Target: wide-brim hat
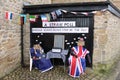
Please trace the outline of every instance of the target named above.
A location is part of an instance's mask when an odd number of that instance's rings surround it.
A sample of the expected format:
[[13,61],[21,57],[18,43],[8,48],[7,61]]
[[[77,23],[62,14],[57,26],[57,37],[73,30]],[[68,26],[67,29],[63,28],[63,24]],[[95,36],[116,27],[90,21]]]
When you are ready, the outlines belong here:
[[83,43],[84,39],[85,38],[81,38],[77,41],[82,41]]

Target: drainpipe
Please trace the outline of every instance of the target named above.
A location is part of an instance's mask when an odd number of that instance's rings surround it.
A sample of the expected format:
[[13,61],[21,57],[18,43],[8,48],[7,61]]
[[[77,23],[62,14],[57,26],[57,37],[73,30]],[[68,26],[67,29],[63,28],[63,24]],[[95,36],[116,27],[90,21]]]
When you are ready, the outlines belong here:
[[24,57],[23,53],[24,49],[23,40],[23,29],[24,21],[24,17],[20,17],[21,23],[21,66],[24,67],[25,66],[24,61]]

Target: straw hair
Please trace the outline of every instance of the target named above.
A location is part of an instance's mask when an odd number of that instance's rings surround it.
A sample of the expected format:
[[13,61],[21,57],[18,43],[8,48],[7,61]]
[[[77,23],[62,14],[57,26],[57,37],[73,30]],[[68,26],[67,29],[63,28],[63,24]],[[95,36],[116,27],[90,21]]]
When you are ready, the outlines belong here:
[[85,42],[81,40],[78,40],[78,41],[77,45],[80,46],[84,46],[85,44]]
[[34,44],[34,49],[40,49],[41,51],[42,47],[38,44]]

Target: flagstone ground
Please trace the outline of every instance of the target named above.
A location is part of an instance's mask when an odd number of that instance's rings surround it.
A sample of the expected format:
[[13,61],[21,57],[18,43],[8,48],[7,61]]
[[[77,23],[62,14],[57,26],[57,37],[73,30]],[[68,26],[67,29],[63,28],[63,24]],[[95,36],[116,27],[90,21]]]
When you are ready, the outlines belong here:
[[29,70],[29,66],[21,67],[21,66],[19,67],[15,70],[9,74],[0,79],[1,80],[120,80],[120,57],[113,66],[113,67],[109,69],[111,70],[102,70],[102,69],[98,71],[94,69],[88,68],[87,66],[86,73],[85,75],[82,75],[78,78],[72,78],[72,77],[68,75],[67,70],[68,72],[68,66],[64,67],[63,65],[58,65],[54,66],[54,68],[47,72],[42,73],[38,70],[33,68],[31,72]]
[[106,80],[106,78],[107,76],[103,74],[99,74],[94,72],[91,68],[87,68],[86,73],[85,75],[82,75],[78,78],[72,78],[72,77],[68,75],[67,70],[67,66],[65,71],[63,66],[56,66],[51,70],[47,72],[43,73],[42,73],[38,70],[37,69],[33,69],[30,73],[29,68],[30,67],[23,67],[25,68],[21,67],[17,68],[17,69],[8,75],[1,79],[2,80]]

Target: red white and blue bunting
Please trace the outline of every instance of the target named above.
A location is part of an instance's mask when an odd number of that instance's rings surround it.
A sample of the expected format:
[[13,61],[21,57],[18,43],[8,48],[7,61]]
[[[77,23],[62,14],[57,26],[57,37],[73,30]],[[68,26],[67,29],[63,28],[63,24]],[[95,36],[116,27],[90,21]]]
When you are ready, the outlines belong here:
[[[19,17],[20,18],[19,21],[20,25],[22,20],[23,23],[26,23],[27,19],[29,18],[29,21],[32,22],[36,22],[38,18],[40,18],[42,22],[46,22],[55,21],[64,14],[66,14],[70,13],[76,15],[83,15],[87,16],[91,14],[91,13],[96,15],[97,14],[103,13],[103,12],[107,11],[107,9],[103,9],[99,11],[84,12],[78,12],[68,11],[63,9],[59,9],[48,13],[37,15],[29,15],[29,17],[25,16],[27,15],[25,14],[20,14]],[[19,15],[15,13],[10,11],[6,11],[5,14],[5,18],[6,20],[10,20],[10,21],[15,18],[13,17],[16,15]],[[20,19],[23,18],[25,19]]]
[[69,13],[76,15],[83,15],[87,16],[91,14],[96,14],[94,15],[105,12],[106,10],[107,12],[107,9],[103,9],[99,11],[85,12],[74,12],[61,9],[59,9],[54,11],[53,11],[49,13],[43,14],[40,15],[42,22],[52,21],[51,20],[53,21],[59,18],[61,15]]

